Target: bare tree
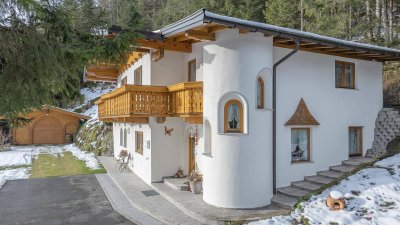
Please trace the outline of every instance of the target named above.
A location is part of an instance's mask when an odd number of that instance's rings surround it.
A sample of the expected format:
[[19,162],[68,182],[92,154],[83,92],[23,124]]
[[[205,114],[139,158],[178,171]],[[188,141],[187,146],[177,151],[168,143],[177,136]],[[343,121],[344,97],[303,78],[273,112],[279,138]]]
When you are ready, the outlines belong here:
[[2,151],[6,150],[10,148],[10,140],[11,136],[9,132],[7,132],[1,128],[0,129],[0,151]]

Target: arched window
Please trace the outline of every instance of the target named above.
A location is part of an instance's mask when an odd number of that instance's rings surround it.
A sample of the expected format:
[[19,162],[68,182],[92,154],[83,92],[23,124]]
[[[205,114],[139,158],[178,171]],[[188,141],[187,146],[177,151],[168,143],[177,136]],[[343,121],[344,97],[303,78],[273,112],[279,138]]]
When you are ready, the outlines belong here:
[[224,129],[225,133],[243,133],[243,107],[241,102],[237,100],[231,99],[225,103],[224,112]]
[[264,107],[264,82],[262,78],[260,77],[258,77],[257,82],[257,108],[259,109],[263,109]]
[[124,142],[123,130],[124,129],[120,128],[120,146],[123,146]]

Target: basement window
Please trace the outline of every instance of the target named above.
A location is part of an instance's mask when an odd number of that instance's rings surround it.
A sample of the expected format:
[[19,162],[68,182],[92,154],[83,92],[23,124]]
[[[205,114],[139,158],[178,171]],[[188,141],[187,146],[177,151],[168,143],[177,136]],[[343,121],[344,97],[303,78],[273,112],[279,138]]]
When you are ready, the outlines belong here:
[[341,61],[335,61],[335,84],[336,88],[356,89],[355,88],[355,64],[353,63]]

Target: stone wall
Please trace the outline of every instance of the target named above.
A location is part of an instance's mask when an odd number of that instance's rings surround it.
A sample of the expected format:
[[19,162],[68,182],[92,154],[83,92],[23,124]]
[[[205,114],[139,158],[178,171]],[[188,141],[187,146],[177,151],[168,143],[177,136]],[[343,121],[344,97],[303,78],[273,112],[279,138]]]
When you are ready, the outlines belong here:
[[367,151],[367,156],[377,156],[385,154],[387,151],[387,145],[395,138],[400,135],[400,113],[396,109],[390,108],[383,108],[379,113],[375,123],[375,134],[373,143],[372,148]]
[[97,119],[91,119],[82,125],[75,139],[75,143],[81,150],[95,153],[96,155],[111,156],[113,155],[113,136],[112,125],[108,124],[102,122]]

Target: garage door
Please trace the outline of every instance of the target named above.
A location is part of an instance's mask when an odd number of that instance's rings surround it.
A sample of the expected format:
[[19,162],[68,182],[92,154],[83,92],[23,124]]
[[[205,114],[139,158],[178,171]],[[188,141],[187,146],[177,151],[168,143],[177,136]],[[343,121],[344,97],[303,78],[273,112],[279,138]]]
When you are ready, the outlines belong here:
[[33,144],[64,144],[63,129],[61,123],[56,119],[52,117],[45,117],[43,118],[42,118],[34,125],[33,130]]

